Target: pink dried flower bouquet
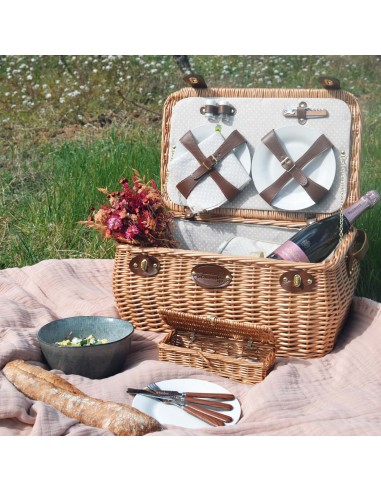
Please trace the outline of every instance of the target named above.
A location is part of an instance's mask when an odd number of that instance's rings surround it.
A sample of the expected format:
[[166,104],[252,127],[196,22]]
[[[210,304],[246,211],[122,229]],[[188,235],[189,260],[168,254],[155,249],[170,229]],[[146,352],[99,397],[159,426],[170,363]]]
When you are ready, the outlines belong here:
[[137,170],[133,169],[132,185],[124,178],[120,180],[123,190],[110,193],[107,189],[96,188],[107,196],[109,203],[101,205],[98,211],[92,209],[92,213],[88,220],[79,222],[97,230],[107,239],[113,239],[118,242],[145,247],[175,247],[177,243],[174,239],[172,230],[173,216],[164,204],[161,194],[153,178],[145,183],[145,177],[141,177]]

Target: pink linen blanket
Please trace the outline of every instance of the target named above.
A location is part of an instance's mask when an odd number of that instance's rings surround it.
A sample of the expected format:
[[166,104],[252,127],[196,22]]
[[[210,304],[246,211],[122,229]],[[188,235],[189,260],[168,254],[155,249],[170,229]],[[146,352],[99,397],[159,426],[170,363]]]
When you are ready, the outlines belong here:
[[[88,395],[105,400],[132,403],[133,397],[126,393],[127,387],[143,387],[151,382],[175,378],[197,378],[217,383],[236,395],[241,404],[242,414],[238,424],[220,428],[204,427],[200,429],[188,429],[168,424],[164,430],[149,435],[172,436],[196,435],[327,436],[381,435],[381,305],[368,299],[356,297],[353,303],[350,315],[333,352],[320,359],[296,360],[278,359],[274,368],[263,382],[255,385],[241,384],[201,370],[158,361],[157,343],[164,335],[135,330],[130,353],[123,371],[115,376],[101,380],[91,380],[80,376],[59,374]],[[0,270],[0,370],[11,360],[18,359],[35,362],[45,367],[36,335],[39,328],[53,319],[81,315],[118,316],[112,291],[112,278],[113,260],[70,259],[66,260],[47,260],[31,266]],[[27,435],[48,436],[71,435],[113,435],[108,431],[89,427],[65,416],[53,408],[39,401],[32,401],[17,390],[0,372],[0,435]]]

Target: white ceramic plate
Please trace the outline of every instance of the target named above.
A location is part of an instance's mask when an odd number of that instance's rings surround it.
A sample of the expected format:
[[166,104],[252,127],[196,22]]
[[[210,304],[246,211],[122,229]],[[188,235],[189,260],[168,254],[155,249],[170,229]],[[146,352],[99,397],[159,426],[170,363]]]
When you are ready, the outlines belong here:
[[[184,410],[173,405],[169,405],[145,396],[140,395],[136,395],[132,403],[132,406],[153,417],[162,424],[167,424],[179,426],[187,428],[198,428],[211,427],[210,425],[185,412]],[[158,386],[164,390],[174,390],[182,392],[198,392],[229,393],[229,391],[217,384],[202,380],[194,379],[171,379],[157,382]],[[227,402],[233,405],[233,410],[229,411],[221,412],[232,417],[233,421],[224,425],[235,425],[241,416],[241,408],[237,399]]]
[[[217,125],[221,128],[221,132],[222,136],[226,139],[234,129],[230,126],[218,123],[212,123],[200,126],[195,128],[191,130],[198,144],[202,141],[210,136],[215,130]],[[242,144],[233,151],[236,156],[240,161],[246,171],[250,176],[251,168],[251,160],[249,148],[247,144]],[[181,155],[188,150],[179,142],[177,142],[175,151],[173,157],[173,159]]]
[[[285,172],[278,160],[266,146],[262,141],[256,149],[252,161],[252,171],[251,173],[254,184],[259,193],[273,183],[278,177]],[[289,126],[281,128],[275,130],[280,141],[290,157],[295,161],[301,157],[311,146],[321,134],[316,130],[306,127]],[[336,172],[336,161],[333,149],[330,149],[314,159],[303,168],[304,173],[319,184],[329,190],[333,183]],[[273,201],[271,206],[286,210],[300,210],[308,208],[316,204],[303,188],[293,178],[279,193]]]

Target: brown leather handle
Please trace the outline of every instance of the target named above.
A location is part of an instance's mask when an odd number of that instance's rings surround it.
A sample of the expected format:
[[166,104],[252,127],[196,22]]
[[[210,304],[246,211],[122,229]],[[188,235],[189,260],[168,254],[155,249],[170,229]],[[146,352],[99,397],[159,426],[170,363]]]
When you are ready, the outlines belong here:
[[202,393],[190,392],[186,392],[185,396],[190,397],[202,398],[217,399],[222,400],[231,401],[235,399],[235,397],[233,394],[223,393]]
[[357,250],[348,254],[352,256],[358,261],[362,260],[366,254],[369,248],[369,244],[367,235],[365,231],[363,230],[358,229],[356,232],[355,243],[359,242],[360,243],[361,243]]
[[211,400],[196,398],[185,396],[182,400],[186,403],[192,403],[213,408],[217,408],[223,410],[229,411],[233,409],[233,406],[230,404],[214,400]]
[[211,410],[205,407],[200,406],[196,404],[185,404],[194,408],[195,408],[200,411],[211,416],[219,419],[226,423],[229,423],[233,421],[233,418],[230,416],[220,412]]
[[183,410],[189,414],[194,416],[203,421],[215,427],[219,426],[223,426],[225,425],[223,421],[207,414],[203,412],[192,406],[186,405],[187,406],[183,406]]

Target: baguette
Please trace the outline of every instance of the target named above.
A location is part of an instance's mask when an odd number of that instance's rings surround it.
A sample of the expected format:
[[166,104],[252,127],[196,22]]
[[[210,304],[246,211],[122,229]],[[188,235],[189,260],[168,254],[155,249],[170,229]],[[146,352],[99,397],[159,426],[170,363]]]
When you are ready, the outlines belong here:
[[59,376],[44,369],[21,360],[15,360],[6,364],[3,370],[4,375],[15,387],[28,397],[34,400],[39,400],[55,408],[68,417],[73,418],[86,425],[98,428],[106,429],[118,436],[140,436],[152,432],[162,430],[162,426],[157,420],[142,412],[126,404],[100,400],[88,396]]

